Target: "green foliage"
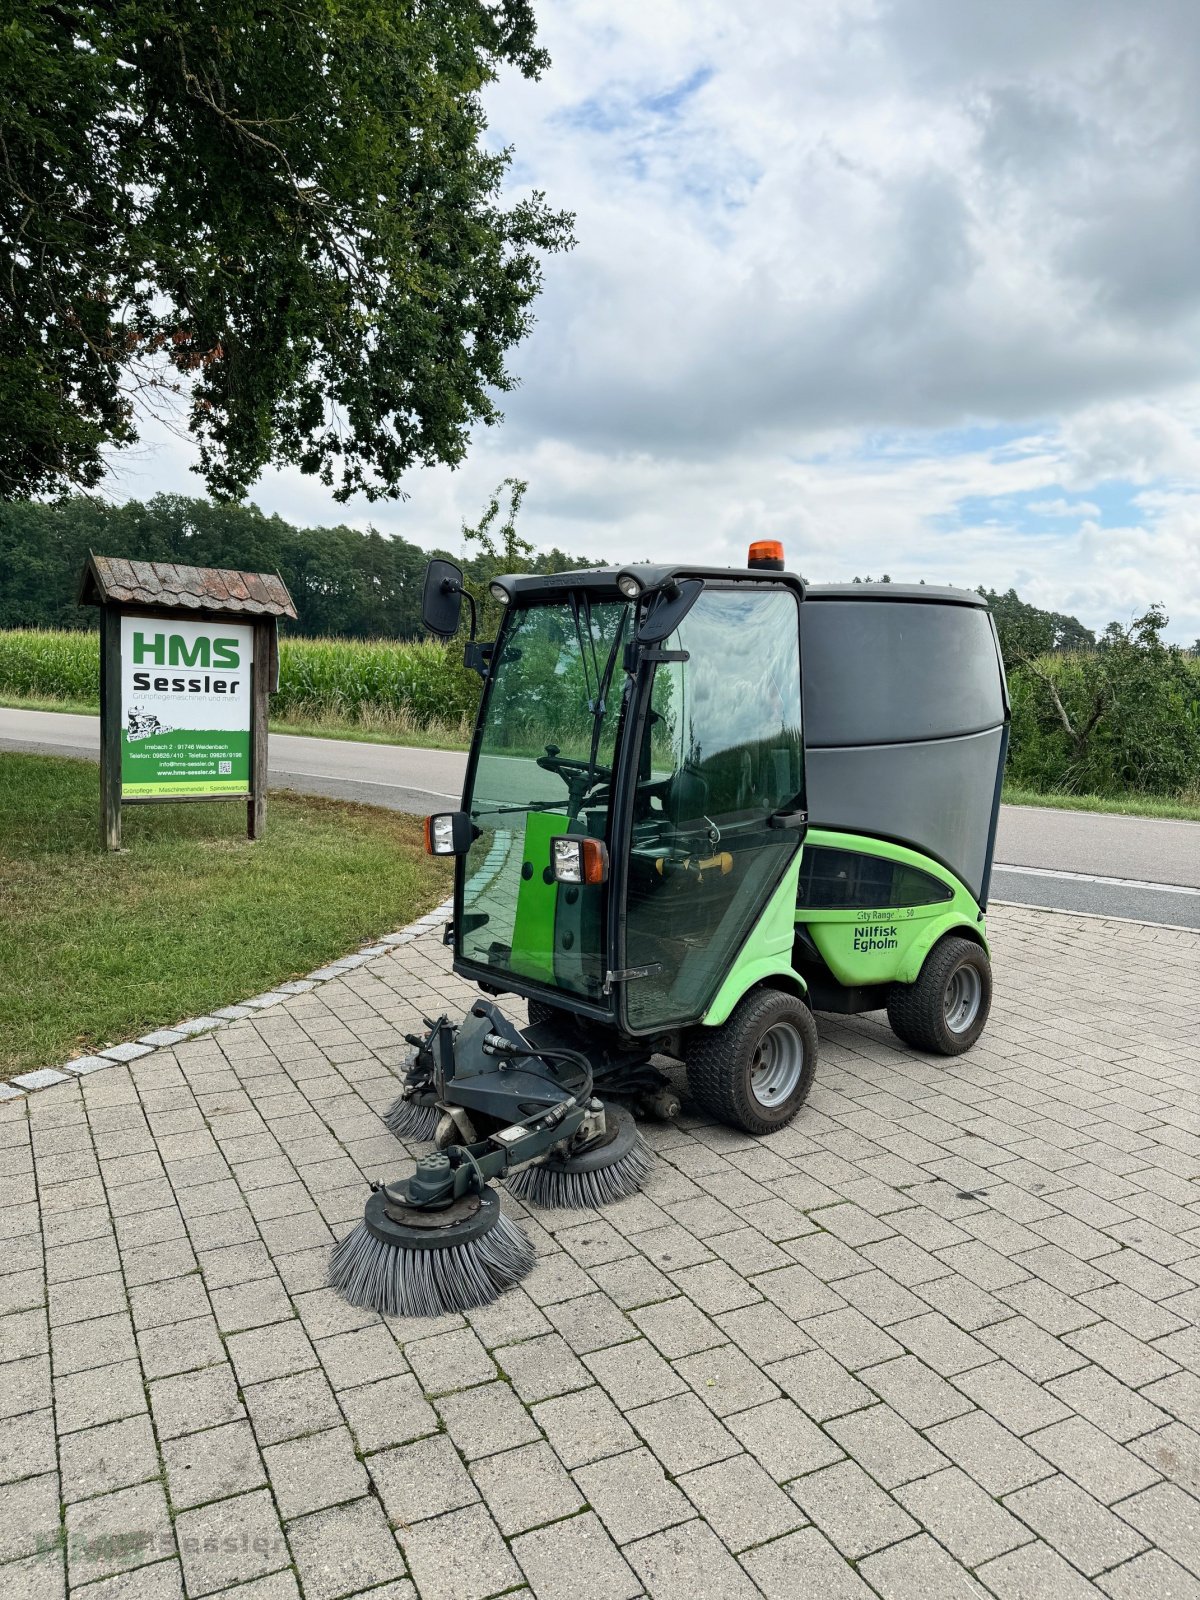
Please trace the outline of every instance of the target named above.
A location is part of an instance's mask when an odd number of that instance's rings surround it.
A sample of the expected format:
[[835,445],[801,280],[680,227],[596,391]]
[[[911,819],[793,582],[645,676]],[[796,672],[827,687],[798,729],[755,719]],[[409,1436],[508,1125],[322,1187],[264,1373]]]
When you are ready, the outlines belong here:
[[1021,600],[1012,588],[1005,593],[981,588],[977,592],[986,599],[995,620],[1005,663],[1010,666],[1022,659],[1062,650],[1088,649],[1096,644],[1095,635],[1073,616],[1044,610]]
[[1125,630],[1112,625],[1099,648],[1020,658],[1008,671],[1013,713],[1008,779],[1019,788],[1107,795],[1137,793],[1187,799],[1200,795],[1200,663],[1183,650],[1163,644],[1161,634],[1167,620],[1161,609],[1153,608]]
[[[82,495],[54,503],[0,502],[0,628],[95,628],[97,612],[76,607],[79,577],[89,551],[128,558],[281,573],[298,608],[298,633],[366,638],[423,636],[420,607],[424,569],[430,553],[405,539],[346,527],[298,528],[251,505],[226,505],[175,495],[158,495],[148,502],[108,506]],[[555,549],[533,561],[536,570],[559,571],[587,564]],[[468,572],[476,572],[479,562],[468,562]]]
[[249,8],[237,0],[194,0],[189,6],[8,0],[0,38],[0,497],[41,494],[100,481],[105,447],[135,440],[137,404],[155,406],[157,390],[183,393],[209,491],[236,499],[271,461],[317,475],[338,494],[398,495],[400,477],[412,464],[461,461],[472,425],[498,420],[494,395],[512,388],[506,354],[528,331],[544,253],[570,246],[571,219],[535,193],[506,206],[500,199],[512,151],[487,147],[481,92],[505,65],[535,79],[545,66],[529,0],[465,0],[419,6],[380,6],[372,0],[294,0],[290,5]]

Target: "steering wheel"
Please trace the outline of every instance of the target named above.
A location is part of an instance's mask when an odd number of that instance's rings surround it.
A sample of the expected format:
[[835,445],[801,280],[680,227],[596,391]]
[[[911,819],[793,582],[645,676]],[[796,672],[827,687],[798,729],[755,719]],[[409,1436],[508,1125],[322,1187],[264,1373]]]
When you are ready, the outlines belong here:
[[557,745],[549,744],[545,748],[546,754],[536,758],[536,764],[543,769],[564,777],[569,782],[569,775],[576,776],[590,774],[596,782],[603,780],[610,781],[612,777],[612,767],[598,764],[593,766],[590,762],[561,756]]

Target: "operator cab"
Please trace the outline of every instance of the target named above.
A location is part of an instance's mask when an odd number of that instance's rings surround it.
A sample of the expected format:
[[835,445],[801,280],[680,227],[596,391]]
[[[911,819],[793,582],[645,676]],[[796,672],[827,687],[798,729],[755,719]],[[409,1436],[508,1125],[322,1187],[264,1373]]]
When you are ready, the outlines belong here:
[[687,1026],[703,1016],[762,908],[799,852],[805,814],[799,616],[804,584],[781,570],[644,567],[498,579],[491,589],[506,607],[490,663],[465,781],[454,916],[455,970],[493,991],[511,991],[609,1023],[631,1040]]

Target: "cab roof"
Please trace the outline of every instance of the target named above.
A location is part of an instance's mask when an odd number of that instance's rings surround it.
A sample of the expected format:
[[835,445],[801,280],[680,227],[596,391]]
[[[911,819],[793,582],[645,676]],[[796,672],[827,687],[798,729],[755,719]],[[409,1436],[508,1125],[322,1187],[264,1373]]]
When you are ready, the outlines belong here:
[[715,582],[783,583],[811,601],[869,601],[963,605],[987,609],[986,599],[972,591],[942,586],[872,582],[840,584],[809,585],[797,574],[759,568],[707,567],[683,564],[667,565],[632,563],[620,566],[576,570],[554,574],[510,574],[491,581],[501,583],[515,603],[529,603],[561,591],[582,589],[595,596],[619,597],[618,578],[627,574],[638,578],[644,589],[655,589],[668,582],[693,577]]

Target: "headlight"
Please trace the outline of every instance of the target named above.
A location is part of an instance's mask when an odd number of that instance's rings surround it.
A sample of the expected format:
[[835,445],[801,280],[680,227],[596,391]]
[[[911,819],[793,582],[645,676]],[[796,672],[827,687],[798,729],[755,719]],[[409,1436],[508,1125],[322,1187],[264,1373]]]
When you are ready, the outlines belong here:
[[557,836],[551,842],[551,870],[556,882],[568,884],[597,884],[605,881],[608,873],[608,855],[606,846],[600,840],[570,836]]
[[503,585],[497,582],[494,582],[489,585],[489,592],[493,599],[502,605],[506,605],[509,601],[509,593]]
[[425,842],[427,853],[437,856],[457,856],[465,854],[480,832],[465,812],[458,812],[437,814],[427,817],[424,822]]
[[629,600],[636,600],[642,592],[643,584],[633,573],[621,573],[617,580],[617,586],[620,592]]

